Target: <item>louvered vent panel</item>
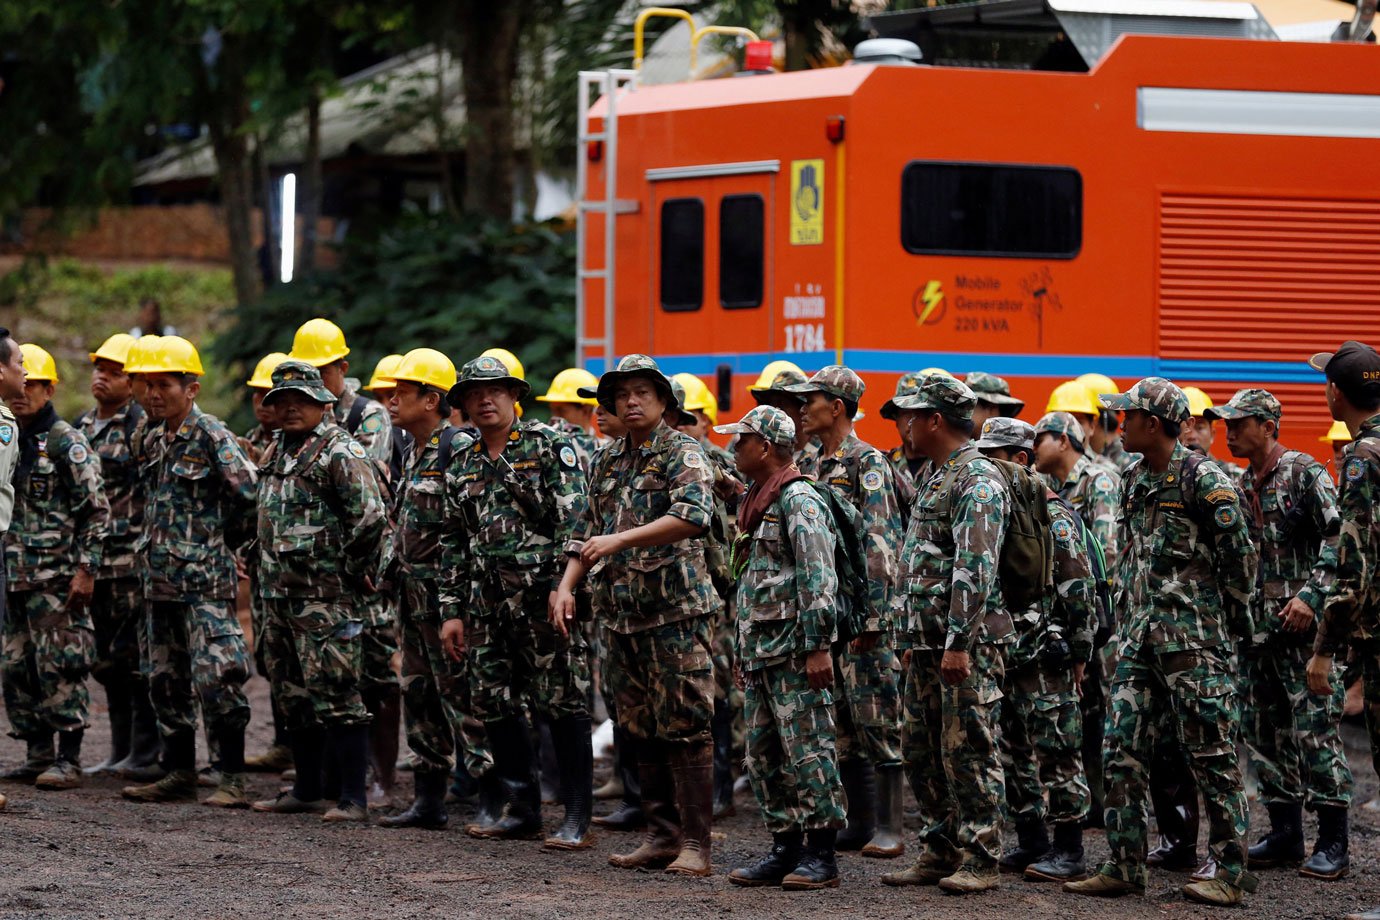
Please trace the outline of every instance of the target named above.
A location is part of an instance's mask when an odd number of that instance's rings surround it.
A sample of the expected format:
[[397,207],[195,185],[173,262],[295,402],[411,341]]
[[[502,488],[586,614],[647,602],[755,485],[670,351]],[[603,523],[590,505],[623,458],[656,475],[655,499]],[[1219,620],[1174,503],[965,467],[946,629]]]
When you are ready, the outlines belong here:
[[1163,359],[1295,362],[1309,352],[1329,349],[1351,337],[1380,346],[1380,201],[1233,197],[1204,195],[1164,194],[1160,211],[1159,354]]

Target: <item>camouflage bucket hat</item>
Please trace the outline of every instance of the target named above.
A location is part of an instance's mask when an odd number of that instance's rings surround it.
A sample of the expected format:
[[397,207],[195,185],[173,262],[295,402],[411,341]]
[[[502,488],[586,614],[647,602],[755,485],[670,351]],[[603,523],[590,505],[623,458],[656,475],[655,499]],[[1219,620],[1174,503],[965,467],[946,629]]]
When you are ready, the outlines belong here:
[[1038,420],[1034,427],[1034,437],[1047,433],[1066,436],[1074,447],[1081,450],[1084,442],[1084,430],[1081,424],[1070,412],[1053,412],[1047,414]]
[[760,436],[770,443],[785,446],[794,446],[796,431],[795,424],[785,412],[770,406],[759,406],[752,409],[738,422],[714,427],[716,433],[727,435],[755,434]]
[[668,405],[668,411],[675,410],[678,414],[678,420],[676,426],[694,425],[698,423],[698,417],[684,408],[687,401],[687,396],[684,385],[674,378],[670,378],[670,384],[671,394],[674,401],[674,405]]
[[524,380],[513,375],[506,364],[498,358],[490,355],[483,355],[466,363],[461,369],[457,382],[447,395],[447,401],[452,407],[461,408],[464,392],[467,387],[479,384],[496,383],[506,384],[515,390],[515,398],[519,400],[527,396],[531,391],[531,386]]
[[613,370],[605,372],[600,378],[594,395],[602,408],[611,413],[615,412],[614,394],[617,385],[624,380],[633,377],[644,377],[652,381],[663,394],[669,403],[674,401],[678,407],[682,404],[676,398],[670,381],[650,356],[639,354],[631,354],[623,357]]
[[918,373],[906,373],[899,378],[894,395],[881,406],[880,415],[885,419],[894,421],[900,412],[894,400],[898,397],[914,395],[919,389],[922,375]]
[[796,394],[789,391],[791,387],[806,383],[808,379],[803,372],[788,369],[778,372],[766,388],[750,390],[754,400],[762,406],[764,396],[769,399],[773,397],[787,396],[798,402],[801,398]]
[[279,394],[289,391],[300,391],[316,402],[322,404],[330,404],[337,401],[337,397],[325,388],[319,370],[314,366],[301,360],[289,360],[281,363],[273,370],[271,378],[272,385],[263,398],[264,404],[269,404],[277,399]]
[[1267,390],[1256,388],[1246,388],[1237,391],[1225,405],[1206,409],[1203,417],[1227,420],[1254,417],[1271,420],[1278,424],[1282,415],[1282,408],[1278,399]]
[[1003,378],[983,372],[969,372],[963,380],[975,394],[978,400],[1004,407],[1014,407],[1017,412],[1024,407],[1024,401],[1011,396],[1009,384]]
[[1189,397],[1176,385],[1163,377],[1147,377],[1138,382],[1124,393],[1100,396],[1100,403],[1106,408],[1121,411],[1136,409],[1144,411],[1171,422],[1182,423],[1190,417]]
[[814,392],[822,392],[832,397],[858,404],[865,391],[865,384],[857,374],[847,367],[836,365],[829,365],[815,373],[806,383],[792,385],[785,388],[788,392],[804,396]]
[[978,449],[995,448],[1007,448],[1033,450],[1034,427],[1022,420],[1004,417],[992,417],[984,423],[980,437],[975,444]]
[[931,374],[923,378],[915,394],[893,398],[893,402],[898,409],[912,409],[933,410],[964,419],[971,419],[977,400],[976,396],[967,385],[953,377],[942,374]]

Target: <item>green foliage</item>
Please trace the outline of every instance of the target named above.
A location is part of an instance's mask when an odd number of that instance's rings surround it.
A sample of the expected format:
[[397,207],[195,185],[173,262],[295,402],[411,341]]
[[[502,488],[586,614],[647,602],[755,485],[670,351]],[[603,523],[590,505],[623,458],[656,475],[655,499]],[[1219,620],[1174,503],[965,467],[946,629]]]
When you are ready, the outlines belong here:
[[[410,214],[372,238],[350,238],[340,254],[341,267],[273,288],[259,303],[235,309],[230,329],[216,340],[216,357],[246,378],[259,358],[272,351],[290,351],[293,333],[302,322],[317,316],[329,318],[344,329],[350,348],[351,375],[366,380],[380,357],[424,346],[441,350],[459,366],[489,347],[506,347],[520,357],[536,392],[543,392],[551,377],[569,364],[573,353],[575,262],[573,235],[552,224],[519,226],[468,216]],[[246,407],[236,419],[249,422]]]

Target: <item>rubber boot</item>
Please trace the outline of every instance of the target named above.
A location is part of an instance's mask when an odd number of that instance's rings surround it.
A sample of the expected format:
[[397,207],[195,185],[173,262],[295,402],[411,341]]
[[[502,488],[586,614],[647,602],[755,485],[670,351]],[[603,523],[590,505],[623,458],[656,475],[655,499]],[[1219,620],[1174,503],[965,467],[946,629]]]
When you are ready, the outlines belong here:
[[485,827],[498,821],[502,816],[506,798],[503,784],[496,770],[491,768],[476,781],[477,793],[477,807],[473,824]]
[[830,829],[807,831],[806,842],[800,863],[782,880],[781,887],[785,890],[814,890],[839,887],[839,880],[835,846],[837,831]]
[[83,770],[85,775],[114,774],[117,766],[128,758],[132,749],[133,719],[130,681],[122,677],[116,677],[105,686],[111,737],[110,755],[102,761]]
[[1248,850],[1248,864],[1253,869],[1262,869],[1299,866],[1304,860],[1303,809],[1302,804],[1286,803],[1270,803],[1267,807],[1270,820],[1271,830]]
[[544,841],[543,847],[547,849],[575,850],[590,848],[595,839],[589,832],[592,809],[592,766],[591,721],[587,714],[564,716],[551,723],[551,736],[560,770],[560,795],[565,817],[559,828]]
[[1149,867],[1189,872],[1198,868],[1197,847],[1199,816],[1197,788],[1176,745],[1159,745],[1152,756],[1149,781],[1151,802],[1160,834],[1159,842],[1147,855],[1146,863]]
[[837,834],[836,849],[844,852],[861,850],[874,836],[876,829],[877,784],[875,771],[872,763],[864,759],[854,759],[840,762],[838,766],[846,798],[847,826]]
[[713,818],[718,819],[735,815],[736,811],[733,794],[734,782],[732,763],[732,711],[725,700],[716,700],[711,727],[713,743],[713,775],[714,797]]
[[677,744],[672,747],[670,759],[682,829],[682,843],[679,855],[666,869],[666,873],[699,877],[708,876],[711,872],[711,840],[713,801],[713,760],[712,741],[706,741],[689,744]]
[[862,848],[861,855],[870,858],[897,858],[905,852],[903,833],[903,767],[899,764],[874,767],[878,795],[877,826],[870,842]]
[[1106,695],[1102,684],[1103,660],[1100,652],[1096,650],[1086,669],[1080,701],[1080,713],[1082,725],[1082,761],[1090,796],[1089,809],[1083,823],[1087,828],[1103,828],[1105,821],[1104,783],[1103,771]]
[[1052,850],[1046,857],[1028,866],[1024,873],[1025,878],[1032,881],[1051,881],[1064,882],[1082,880],[1088,878],[1082,839],[1083,831],[1081,822],[1075,820],[1054,825]]
[[52,733],[43,737],[26,739],[27,755],[24,763],[0,773],[0,778],[11,781],[31,783],[56,761],[56,750]]
[[1298,871],[1301,876],[1331,881],[1343,878],[1349,872],[1349,843],[1348,810],[1346,806],[1336,805],[1317,805],[1316,810],[1319,823],[1319,834],[1313,853]]
[[368,802],[370,807],[380,807],[388,804],[396,781],[396,765],[399,749],[401,710],[401,688],[395,684],[381,688],[375,693],[371,693],[372,705],[368,707],[372,717],[368,730],[370,781],[368,789]]
[[1015,825],[1017,836],[1017,846],[1003,853],[999,862],[1000,871],[1010,873],[1021,873],[1030,865],[1045,857],[1050,852],[1050,842],[1043,819],[1035,815],[1024,815],[1017,818]]
[[444,804],[448,775],[445,771],[416,769],[414,773],[414,799],[407,809],[397,815],[382,818],[377,822],[379,826],[389,828],[417,828],[429,830],[443,830],[448,826],[449,816]]
[[204,805],[226,808],[247,808],[252,805],[245,792],[245,767],[244,756],[245,726],[222,725],[217,727],[215,735],[219,752],[219,774],[216,791],[204,801]]
[[639,771],[639,757],[640,745],[645,744],[623,728],[615,727],[615,765],[620,774],[623,791],[620,804],[611,815],[593,817],[593,823],[605,828],[618,831],[638,831],[647,827],[647,817],[643,809]]
[[557,804],[560,800],[560,772],[549,720],[538,717],[533,733],[533,748],[537,755],[537,762],[540,784],[541,800],[543,804]]
[[59,731],[56,757],[52,765],[35,779],[34,784],[36,788],[53,791],[74,789],[80,787],[83,781],[83,773],[80,766],[80,754],[84,730],[78,729],[70,731]]
[[369,755],[369,728],[367,724],[330,725],[327,730],[328,749],[338,766],[340,777],[340,789],[337,805],[322,816],[323,823],[347,823],[368,821],[366,781]]
[[799,831],[773,833],[773,846],[767,854],[751,864],[733,869],[728,876],[730,883],[742,887],[779,886],[784,878],[801,862],[804,833]]
[[285,731],[283,739],[291,750],[291,759],[298,766],[291,790],[278,793],[274,798],[253,803],[252,807],[255,811],[281,814],[320,813],[325,811],[326,807],[322,802],[322,763],[324,751],[324,730],[318,723],[293,731]]
[[485,723],[494,762],[493,768],[503,785],[506,801],[502,814],[497,821],[484,825],[473,823],[466,827],[466,833],[474,837],[488,839],[524,839],[533,837],[541,831],[541,801],[531,742],[532,734],[525,719],[516,716]]
[[662,867],[678,857],[681,849],[682,833],[679,814],[675,804],[671,766],[665,758],[665,747],[662,743],[648,739],[638,739],[638,778],[643,814],[649,831],[640,846],[628,853],[610,855],[609,864],[621,868],[641,868]]
[[147,682],[141,679],[131,685],[132,744],[128,757],[114,766],[114,773],[122,778],[134,781],[153,782],[162,777],[166,772],[160,764],[163,754],[163,742],[155,711],[150,701]]

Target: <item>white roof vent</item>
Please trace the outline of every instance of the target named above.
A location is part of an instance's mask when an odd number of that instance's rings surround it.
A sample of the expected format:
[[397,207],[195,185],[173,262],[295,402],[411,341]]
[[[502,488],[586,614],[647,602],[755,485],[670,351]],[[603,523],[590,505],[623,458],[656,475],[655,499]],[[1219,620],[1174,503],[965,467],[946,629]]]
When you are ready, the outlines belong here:
[[922,60],[922,53],[918,45],[911,41],[895,38],[875,38],[865,40],[857,44],[853,50],[853,63],[862,64],[885,64],[911,66],[920,64]]

